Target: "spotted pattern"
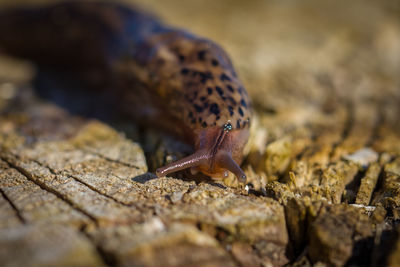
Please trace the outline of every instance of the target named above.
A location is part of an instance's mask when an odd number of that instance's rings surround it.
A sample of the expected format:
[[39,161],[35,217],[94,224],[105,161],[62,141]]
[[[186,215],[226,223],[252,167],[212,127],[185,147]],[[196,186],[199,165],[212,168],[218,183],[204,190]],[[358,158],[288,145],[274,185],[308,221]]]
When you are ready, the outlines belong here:
[[[234,129],[241,129],[249,127],[251,122],[252,109],[247,93],[237,75],[229,58],[221,47],[210,41],[191,36],[181,32],[172,34],[161,35],[153,40],[152,48],[156,46],[158,50],[152,53],[156,55],[151,61],[150,68],[150,73],[156,73],[153,77],[158,96],[162,96],[163,102],[167,105],[165,109],[174,117],[183,122],[186,127],[193,130],[211,127],[222,127],[229,121]],[[152,62],[161,61],[166,63],[157,65]],[[159,45],[161,43],[166,45]]]
[[[192,121],[190,115],[187,120],[191,127],[195,128],[201,126],[203,128],[217,126],[222,126],[228,121],[233,122],[233,127],[237,129],[245,128],[250,126],[250,119],[251,115],[250,104],[248,97],[239,81],[233,75],[229,75],[216,64],[211,61],[208,78],[204,79],[204,75],[199,75],[200,79],[196,81],[195,79],[188,79],[185,84],[193,86],[193,90],[197,90],[199,98],[194,99],[194,103],[188,103],[189,112],[198,119]],[[198,53],[198,59],[203,61],[207,59],[203,50]],[[207,73],[207,72],[196,70],[197,73]],[[213,68],[218,68],[217,73]],[[213,78],[218,76],[218,79]],[[222,72],[220,75],[218,72]]]
[[187,93],[190,97],[184,98],[179,105],[181,114],[183,110],[183,119],[190,129],[194,129],[221,126],[221,127],[230,121],[235,129],[249,128],[251,115],[251,106],[248,96],[236,74],[230,61],[223,50],[215,44],[210,45],[209,41],[198,41],[178,47],[177,62],[179,62],[179,68],[178,72],[181,77],[182,84],[181,85],[183,95]]

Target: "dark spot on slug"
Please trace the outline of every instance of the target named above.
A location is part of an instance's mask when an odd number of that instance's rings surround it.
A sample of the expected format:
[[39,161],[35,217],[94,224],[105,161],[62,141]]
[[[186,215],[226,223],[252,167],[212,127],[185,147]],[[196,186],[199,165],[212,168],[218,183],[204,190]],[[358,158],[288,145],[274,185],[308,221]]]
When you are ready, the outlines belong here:
[[224,73],[222,75],[221,73],[220,79],[222,82],[225,81],[231,81],[231,78]]
[[207,127],[207,123],[205,122],[203,122],[202,125],[203,128],[206,128]]
[[219,114],[217,117],[216,115],[216,117],[217,122],[220,118]]
[[228,96],[228,100],[234,105],[238,104],[237,103],[234,98],[230,96],[229,98]]
[[219,64],[219,63],[216,59],[212,59],[211,63],[212,63],[213,66],[218,66]]
[[231,92],[233,93],[234,91],[233,87],[231,85],[227,85],[227,89]]
[[247,105],[245,101],[243,100],[245,99],[241,99],[240,104],[247,109]]
[[208,87],[207,90],[208,91],[208,95],[211,95],[212,93],[212,88]]
[[244,114],[242,109],[241,108],[240,106],[238,109],[239,114],[243,117]]
[[203,102],[207,99],[205,98],[207,97],[203,96],[199,98],[201,99],[200,100]]
[[214,103],[210,105],[210,112],[216,115],[217,116],[218,116],[220,112],[219,107],[216,103]]
[[198,120],[200,124],[203,120],[202,117],[199,117]]
[[199,74],[201,81],[200,79],[201,83],[205,84],[206,83],[208,79],[212,79],[212,74],[209,72],[198,72],[198,76]]
[[199,51],[197,55],[198,55],[198,59],[202,61],[206,60],[205,59],[206,50],[202,50],[200,51]]
[[224,93],[221,87],[217,86],[215,87],[217,91],[220,96],[223,96]]
[[205,72],[205,73],[208,79],[212,80],[214,78],[212,73],[209,71]]
[[228,109],[231,117],[234,113],[234,111],[232,110],[234,110],[232,106],[228,106]]
[[179,60],[180,62],[184,62],[185,58],[185,56],[184,56],[180,54],[181,55],[178,55]]
[[213,76],[211,72],[207,71],[208,72],[198,72],[199,75],[201,79],[201,83],[205,84],[207,81],[208,80],[212,80],[213,78]]
[[181,74],[186,75],[189,73],[189,69],[185,68],[182,68],[181,70]]
[[196,104],[194,104],[194,109],[195,107],[196,112],[201,113],[203,110],[204,109],[200,106]]
[[241,119],[238,119],[236,124],[236,128],[239,129],[240,127]]
[[209,104],[210,103],[206,102],[204,104],[204,109],[208,108]]
[[247,121],[244,121],[243,124],[243,128],[246,127]]
[[191,110],[188,114],[189,118],[192,118],[193,116],[193,112]]

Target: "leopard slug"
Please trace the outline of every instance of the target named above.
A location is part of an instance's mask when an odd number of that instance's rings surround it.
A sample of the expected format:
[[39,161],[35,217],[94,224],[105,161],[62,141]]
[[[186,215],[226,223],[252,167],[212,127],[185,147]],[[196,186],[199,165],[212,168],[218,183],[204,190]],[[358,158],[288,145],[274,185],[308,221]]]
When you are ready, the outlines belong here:
[[148,121],[155,127],[168,130],[177,134],[194,148],[193,154],[155,170],[158,177],[164,176],[177,171],[190,168],[195,171],[199,171],[215,179],[226,177],[229,170],[242,182],[246,182],[246,175],[240,167],[243,156],[243,149],[249,138],[249,129],[252,113],[250,101],[246,91],[238,77],[228,56],[220,46],[210,40],[196,36],[184,30],[167,26],[155,17],[131,7],[109,2],[83,2],[73,1],[42,7],[4,9],[0,14],[0,52],[31,60],[40,66],[46,66],[75,72],[81,74],[95,72],[100,76],[113,81],[113,93],[119,96],[119,104],[137,120]]

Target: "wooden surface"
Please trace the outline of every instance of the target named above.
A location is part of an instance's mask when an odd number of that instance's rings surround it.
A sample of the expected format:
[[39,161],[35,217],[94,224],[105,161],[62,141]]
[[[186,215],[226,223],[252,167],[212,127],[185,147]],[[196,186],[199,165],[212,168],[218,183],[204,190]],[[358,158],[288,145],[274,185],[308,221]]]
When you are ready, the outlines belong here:
[[[187,151],[184,145],[151,129],[140,129],[131,121],[101,121],[78,114],[70,114],[67,108],[58,106],[50,99],[40,98],[32,88],[35,80],[35,68],[29,63],[1,56],[0,65],[0,262],[7,266],[219,266],[266,266],[326,264],[336,266],[355,264],[361,266],[399,265],[400,230],[400,37],[399,4],[395,1],[368,2],[356,1],[349,3],[306,1],[301,4],[257,1],[242,5],[240,1],[200,1],[170,2],[153,0],[143,3],[146,8],[161,15],[165,20],[211,38],[226,47],[249,91],[256,109],[256,117],[244,167],[250,181],[246,188],[231,179],[218,183],[188,179],[181,175],[155,179],[151,168],[173,157],[179,157]],[[47,90],[51,90],[55,83],[47,83]]]

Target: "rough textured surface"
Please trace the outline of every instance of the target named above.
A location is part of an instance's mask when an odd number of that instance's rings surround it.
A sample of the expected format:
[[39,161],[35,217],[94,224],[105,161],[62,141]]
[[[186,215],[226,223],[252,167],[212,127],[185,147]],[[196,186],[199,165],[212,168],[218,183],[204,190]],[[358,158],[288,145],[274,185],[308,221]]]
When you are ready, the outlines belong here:
[[105,266],[101,258],[97,253],[90,241],[86,236],[72,228],[60,225],[52,224],[47,224],[43,225],[39,224],[19,226],[15,226],[8,228],[2,228],[0,231],[0,256],[3,266],[96,266]]
[[[368,216],[364,214],[362,210],[352,207],[334,206],[323,208],[315,220],[310,226],[309,243],[309,254],[312,262],[328,262],[336,266],[343,266],[352,256],[356,258],[361,255],[355,255],[357,246],[362,246],[356,243],[368,242],[365,240],[372,237],[372,226],[368,220]],[[363,265],[368,264],[368,261],[357,262],[357,264]]]
[[[309,0],[300,2],[264,1],[169,1],[151,0],[141,4],[169,22],[215,40],[224,46],[232,57],[255,105],[256,113],[247,157],[243,166],[250,180],[246,188],[229,178],[222,183],[190,179],[184,174],[156,179],[150,172],[163,162],[187,154],[187,146],[154,130],[137,128],[133,121],[102,121],[71,113],[47,99],[40,98],[32,87],[43,84],[34,80],[35,67],[28,63],[1,56],[0,63],[0,262],[5,266],[154,266],[162,263],[167,266],[239,266],[311,266],[315,264],[334,266],[353,265],[362,266],[399,265],[400,175],[400,22],[398,17],[400,6],[397,1],[358,1],[346,2]],[[22,0],[18,4],[46,1]]]

